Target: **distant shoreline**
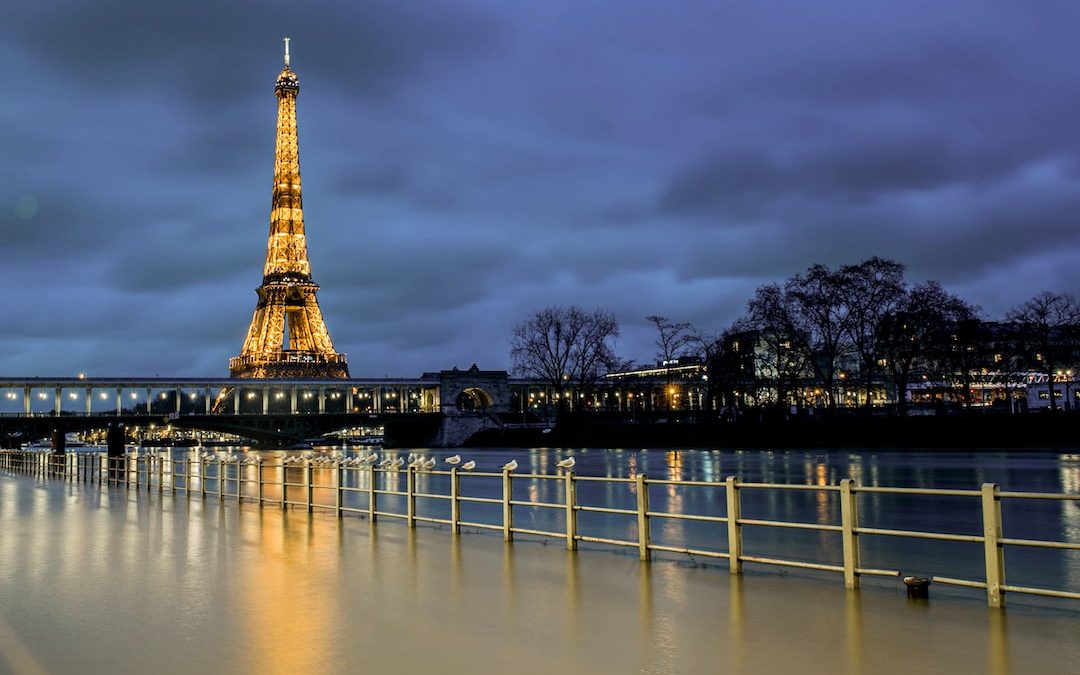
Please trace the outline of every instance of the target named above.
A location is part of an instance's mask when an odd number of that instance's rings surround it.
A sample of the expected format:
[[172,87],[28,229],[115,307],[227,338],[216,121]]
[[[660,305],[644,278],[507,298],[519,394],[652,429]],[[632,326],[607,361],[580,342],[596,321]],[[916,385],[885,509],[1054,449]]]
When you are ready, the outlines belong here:
[[1080,450],[1080,414],[1052,414],[946,416],[936,417],[875,417],[740,421],[735,423],[715,421],[683,421],[632,423],[590,418],[587,414],[567,416],[546,433],[541,429],[489,429],[472,436],[466,445],[470,447],[669,447],[888,449],[1014,451],[1020,449],[1066,452]]

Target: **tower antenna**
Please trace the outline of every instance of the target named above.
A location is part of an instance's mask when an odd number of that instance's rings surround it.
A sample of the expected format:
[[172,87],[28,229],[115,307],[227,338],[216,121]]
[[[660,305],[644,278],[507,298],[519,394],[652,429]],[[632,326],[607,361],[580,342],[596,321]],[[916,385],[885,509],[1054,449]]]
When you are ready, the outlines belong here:
[[283,37],[284,45],[284,64],[287,69],[290,65],[290,60],[289,47],[290,37]]

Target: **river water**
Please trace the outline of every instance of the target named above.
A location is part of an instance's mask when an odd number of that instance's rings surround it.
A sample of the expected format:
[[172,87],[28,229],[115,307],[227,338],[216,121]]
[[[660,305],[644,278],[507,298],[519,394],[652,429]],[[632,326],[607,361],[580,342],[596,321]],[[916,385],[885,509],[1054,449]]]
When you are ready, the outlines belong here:
[[[526,537],[512,544],[477,532],[454,538],[446,529],[335,517],[331,512],[276,509],[180,494],[145,492],[0,474],[0,673],[206,672],[740,673],[1073,672],[1080,658],[1080,611],[1075,602],[1013,599],[1005,613],[988,610],[979,591],[933,589],[931,602],[909,602],[895,580],[870,585],[860,593],[845,592],[837,576],[750,567],[742,578],[719,566],[674,555],[644,566],[624,551],[586,547],[575,555]],[[579,475],[630,476],[639,471],[656,478],[717,480],[731,474],[748,481],[814,484],[852,475],[863,485],[973,488],[990,481],[1010,490],[1078,491],[1080,460],[1074,455],[1027,453],[1005,454],[578,450],[463,451],[488,471],[515,457],[524,471],[552,472],[555,459],[574,454]],[[963,532],[979,531],[978,508],[961,502],[863,495],[859,514],[864,525]],[[905,571],[980,578],[981,552],[978,544],[947,544],[943,552],[910,540],[878,548],[864,536],[864,565],[877,567],[904,560]],[[1042,502],[1004,513],[1006,535],[1079,541],[1076,503]],[[785,491],[776,496],[746,489],[743,516],[823,522],[835,516],[834,495]],[[1010,583],[1077,589],[1077,561],[1072,552],[1053,552],[1056,558],[1014,556],[1009,550],[1006,569]],[[747,552],[801,559],[828,558],[836,553],[833,533],[762,534],[746,529]],[[654,509],[723,515],[723,491],[664,485],[649,490]],[[682,522],[683,529],[657,525],[653,539],[722,549],[722,526]],[[558,502],[561,482],[516,479],[515,499]],[[626,505],[633,495],[584,482],[578,486],[580,503]],[[556,530],[559,514],[523,506],[514,518],[523,527]],[[634,534],[625,520],[614,516],[586,524],[581,529],[624,538]],[[497,480],[462,480],[463,493],[481,495],[498,490]],[[427,476],[424,491],[439,492],[442,476]],[[490,513],[464,515],[483,523]]]

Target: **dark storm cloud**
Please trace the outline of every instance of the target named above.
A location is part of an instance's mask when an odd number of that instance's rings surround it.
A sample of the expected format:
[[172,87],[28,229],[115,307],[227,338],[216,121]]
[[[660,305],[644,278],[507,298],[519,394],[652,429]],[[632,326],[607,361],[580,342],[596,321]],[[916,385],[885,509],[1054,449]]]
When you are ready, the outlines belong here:
[[280,67],[280,37],[289,33],[302,89],[298,106],[305,212],[313,274],[332,336],[358,375],[410,375],[451,366],[506,367],[509,331],[532,311],[554,303],[608,308],[623,320],[622,354],[645,362],[652,358],[651,313],[717,332],[740,314],[756,285],[787,277],[816,262],[838,265],[881,254],[907,263],[911,279],[938,278],[995,316],[1043,288],[1076,292],[1080,283],[1073,261],[1080,250],[1080,139],[1073,122],[1080,105],[1076,3],[973,1],[715,3],[709,0],[509,3],[492,0],[340,3],[237,2],[172,4],[50,0],[5,7],[0,36],[8,97],[0,112],[0,269],[17,286],[6,311],[17,318],[0,339],[0,373],[219,374],[240,347],[261,277],[271,190],[275,105],[272,83]]

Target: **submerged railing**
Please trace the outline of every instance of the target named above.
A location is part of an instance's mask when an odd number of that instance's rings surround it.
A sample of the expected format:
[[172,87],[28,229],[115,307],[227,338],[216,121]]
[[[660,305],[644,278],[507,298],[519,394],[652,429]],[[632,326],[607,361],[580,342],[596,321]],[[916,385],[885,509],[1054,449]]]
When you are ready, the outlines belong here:
[[[640,560],[647,561],[658,551],[727,560],[730,573],[741,574],[744,562],[842,573],[846,589],[859,589],[861,576],[899,577],[901,571],[863,567],[860,561],[860,539],[865,536],[887,537],[983,544],[984,579],[980,580],[931,576],[934,583],[985,590],[990,607],[1004,607],[1006,592],[1080,600],[1080,592],[1007,584],[1005,580],[1005,546],[1080,551],[1080,543],[1003,536],[1002,500],[1043,500],[1080,502],[1080,494],[1002,491],[995,483],[984,483],[979,490],[872,487],[857,486],[852,479],[842,479],[838,485],[808,485],[744,482],[729,476],[723,482],[651,479],[640,473],[632,477],[600,477],[576,475],[572,470],[556,474],[465,471],[455,467],[446,472],[415,467],[387,468],[350,460],[308,459],[270,463],[255,455],[229,458],[218,455],[176,458],[169,455],[146,454],[112,458],[96,452],[0,451],[0,469],[77,482],[123,485],[128,489],[167,491],[281,506],[333,510],[339,516],[354,512],[374,522],[379,518],[403,519],[412,528],[420,521],[449,526],[456,535],[463,527],[501,532],[507,542],[517,534],[564,540],[567,550],[576,550],[580,542],[637,549]],[[980,500],[983,535],[864,527],[859,524],[857,496],[865,494],[962,497]],[[742,492],[759,490],[836,493],[840,501],[840,523],[834,524],[743,518]],[[842,564],[838,564],[752,555],[745,551],[743,533],[746,527],[831,532],[841,537]],[[649,496],[652,485],[724,490],[725,516],[652,510]],[[726,526],[727,551],[653,543],[653,522],[662,520],[693,521],[722,524]],[[636,520],[636,539],[619,539],[581,534],[577,520],[581,513],[613,514]],[[634,509],[580,504],[576,488],[581,483],[624,484],[637,496]],[[562,531],[519,527],[514,522],[515,506],[561,511],[565,523]],[[514,480],[555,481],[562,483],[562,501],[551,502],[514,499]],[[464,520],[461,515],[463,503],[502,507],[498,524]],[[464,495],[461,489],[462,480],[500,482],[499,497]],[[416,483],[419,476],[448,476],[450,489],[445,493],[419,491]],[[449,519],[418,513],[418,500],[449,502]],[[404,498],[404,512],[384,509],[379,497]],[[356,493],[366,499],[364,508],[346,505],[346,496]],[[315,499],[316,491],[333,493],[333,503],[321,503]],[[315,482],[316,473],[333,475],[332,483]],[[278,480],[265,480],[266,470],[279,472]],[[303,491],[303,500],[291,498],[290,488]],[[276,498],[264,492],[268,485],[281,491]],[[299,471],[301,481],[288,480]]]

